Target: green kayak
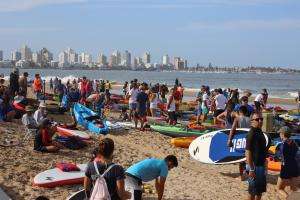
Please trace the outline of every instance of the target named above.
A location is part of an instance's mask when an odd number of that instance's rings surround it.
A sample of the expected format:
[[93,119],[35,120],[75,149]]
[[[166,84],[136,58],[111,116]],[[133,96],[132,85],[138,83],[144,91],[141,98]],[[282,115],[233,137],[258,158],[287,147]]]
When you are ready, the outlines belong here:
[[151,130],[155,131],[167,136],[174,137],[195,137],[200,136],[209,132],[213,131],[213,129],[207,129],[202,131],[193,129],[189,129],[185,127],[173,126],[155,125],[151,125]]

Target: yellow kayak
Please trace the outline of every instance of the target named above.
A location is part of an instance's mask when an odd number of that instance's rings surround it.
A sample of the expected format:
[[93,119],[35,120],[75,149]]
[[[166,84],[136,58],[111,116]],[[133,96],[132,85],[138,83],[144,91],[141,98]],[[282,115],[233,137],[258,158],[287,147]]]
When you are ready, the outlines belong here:
[[196,139],[196,137],[180,137],[178,138],[172,138],[170,142],[170,143],[176,147],[187,148],[189,148],[189,146],[194,139]]

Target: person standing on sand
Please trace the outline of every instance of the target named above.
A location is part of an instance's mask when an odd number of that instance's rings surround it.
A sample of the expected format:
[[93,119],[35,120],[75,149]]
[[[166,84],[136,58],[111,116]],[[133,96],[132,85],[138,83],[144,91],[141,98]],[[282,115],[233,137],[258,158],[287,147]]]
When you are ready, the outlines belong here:
[[213,116],[214,120],[214,124],[216,125],[218,123],[217,116],[224,112],[226,107],[227,102],[227,98],[224,96],[221,88],[220,88],[216,90],[216,96],[214,97],[215,101],[216,109]]
[[278,193],[284,197],[287,198],[288,194],[284,189],[289,185],[292,191],[296,191],[297,189],[297,180],[296,180],[299,175],[299,167],[297,162],[296,159],[298,149],[298,145],[294,142],[296,141],[290,139],[291,133],[290,134],[290,129],[287,127],[283,127],[279,129],[280,137],[283,143],[280,146],[280,153],[282,162],[281,163],[281,168],[280,175],[278,178],[277,186],[278,190]]
[[170,94],[167,101],[167,109],[168,115],[169,125],[176,125],[177,123],[176,105],[175,95],[176,91],[176,86],[170,90]]
[[197,121],[196,119],[197,124],[201,125],[199,124],[201,124],[202,108],[203,95],[204,93],[205,87],[206,86],[202,85],[200,90],[197,95],[196,102],[198,103],[197,112]]
[[38,101],[40,97],[42,92],[42,86],[43,86],[41,78],[39,74],[35,74],[35,78],[33,82],[33,85],[34,93],[36,93],[36,97]]
[[209,94],[208,96],[209,91],[208,87],[205,87],[203,92],[202,101],[201,110],[202,108],[202,122],[205,122],[207,118],[207,116],[209,112]]
[[149,100],[148,96],[145,91],[146,91],[147,87],[147,85],[148,84],[144,83],[140,86],[140,91],[137,95],[137,109],[135,119],[135,128],[137,128],[137,126],[138,120],[139,120],[141,124],[141,129],[139,130],[143,131],[145,130],[144,125],[144,123],[148,120],[146,119],[147,113],[147,103]]
[[51,77],[49,83],[50,87],[50,91],[53,91],[54,87],[53,86],[53,79]]
[[251,200],[260,200],[262,196],[262,193],[266,192],[266,187],[267,183],[266,178],[267,167],[267,163],[266,159],[269,146],[266,143],[265,137],[261,129],[263,122],[262,114],[254,113],[251,118],[251,127],[246,139],[246,158],[247,166],[249,169],[249,176],[248,181],[249,185],[248,190],[249,194],[248,199]]
[[22,75],[19,79],[19,88],[20,86],[19,90],[21,90],[25,98],[27,97],[27,92],[28,82],[27,78],[28,80],[28,74],[29,73],[25,72],[24,71],[23,76]]
[[[250,128],[251,123],[250,122],[250,118],[246,116],[247,112],[247,107],[243,106],[241,106],[239,110],[238,114],[235,118],[233,122],[232,129],[231,127],[230,133],[228,137],[228,141],[227,143],[228,147],[232,147],[233,145],[232,140],[236,132],[236,129],[239,128]],[[241,181],[244,181],[245,179],[246,162],[241,162],[240,164],[239,162],[239,170]]]
[[170,170],[178,166],[178,161],[175,155],[169,155],[163,160],[159,159],[151,158],[146,159],[135,164],[128,168],[125,173],[126,174],[125,185],[126,190],[129,190],[132,194],[131,200],[142,200],[142,183],[151,181],[155,179],[155,185],[158,197],[158,200],[162,200],[165,186],[166,179]]
[[9,85],[11,97],[14,97],[15,93],[19,91],[19,70],[16,68],[15,67],[13,71],[10,75],[10,80],[9,78],[10,84],[11,85]]
[[300,89],[298,92],[298,95],[295,100],[296,100],[297,106],[298,114],[300,114]]
[[248,98],[247,96],[243,96],[242,98],[241,96],[240,103],[241,104],[236,104],[234,108],[234,111],[237,112],[238,112],[240,107],[242,106],[246,106],[247,110],[247,112],[246,116],[249,117],[250,117],[253,112],[254,112],[254,108],[250,105],[248,103]]
[[129,98],[129,121],[131,121],[134,113],[135,113],[137,105],[137,101],[136,101],[139,90],[138,91],[138,86],[136,82],[133,82],[132,85],[132,90],[131,88],[127,95],[127,98]]
[[112,162],[114,149],[114,143],[112,139],[108,138],[105,138],[100,140],[99,144],[99,148],[98,148],[93,152],[95,159],[88,163],[85,173],[84,184],[85,193],[87,198],[91,198],[90,197],[93,191],[93,187],[99,175],[103,175],[105,180],[110,197],[111,200],[123,200],[132,198],[130,192],[126,191],[124,185],[125,173],[123,167]]

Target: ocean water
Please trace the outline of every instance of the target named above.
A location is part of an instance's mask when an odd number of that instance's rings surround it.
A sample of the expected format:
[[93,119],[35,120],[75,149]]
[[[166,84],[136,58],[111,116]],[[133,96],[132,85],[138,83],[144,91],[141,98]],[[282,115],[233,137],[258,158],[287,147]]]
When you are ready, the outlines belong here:
[[[242,91],[246,89],[252,91],[253,94],[257,94],[264,88],[268,89],[270,97],[292,98],[296,97],[298,89],[300,90],[300,74],[266,74],[244,73],[211,73],[189,72],[177,72],[173,71],[169,72],[167,71],[161,72],[131,71],[85,70],[76,70],[40,69],[21,69],[20,73],[26,71],[30,74],[30,78],[33,78],[34,74],[38,73],[47,80],[56,76],[63,79],[65,81],[79,77],[85,76],[91,79],[101,79],[115,81],[121,83],[137,78],[139,81],[143,81],[154,84],[155,83],[165,83],[169,85],[173,85],[176,78],[178,78],[185,88],[195,89],[199,89],[201,85],[207,85],[211,88],[237,88]],[[0,69],[0,74],[3,74],[8,77],[11,69]]]

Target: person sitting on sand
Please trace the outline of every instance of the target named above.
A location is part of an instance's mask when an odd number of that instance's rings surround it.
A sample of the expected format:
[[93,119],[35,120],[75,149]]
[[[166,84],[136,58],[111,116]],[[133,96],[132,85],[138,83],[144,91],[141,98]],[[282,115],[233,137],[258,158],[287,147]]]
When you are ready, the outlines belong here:
[[35,121],[36,119],[37,124],[40,124],[42,120],[46,118],[47,117],[46,104],[42,102],[41,102],[39,106],[38,110],[35,111],[34,116]]
[[51,124],[50,120],[45,118],[46,119],[41,120],[40,125],[39,123],[39,128],[36,134],[35,133],[34,145],[34,149],[35,151],[46,152],[56,152],[63,146],[53,141],[52,142],[52,137],[55,132],[51,126]]
[[178,162],[176,156],[172,155],[168,155],[165,159],[161,160],[162,159],[149,158],[139,162],[133,165],[126,170],[125,175],[126,173],[125,186],[126,190],[129,190],[132,194],[132,200],[142,200],[142,183],[151,181],[155,179],[155,184],[158,197],[158,200],[162,199],[164,191],[165,182],[168,175],[168,171],[178,166]]
[[120,120],[123,121],[128,121],[129,120],[129,116],[127,112],[127,108],[126,107],[122,107],[121,109],[121,113],[119,117]]
[[11,96],[10,91],[8,88],[1,97],[0,95],[0,121],[12,121],[15,117],[16,112],[15,111],[10,101]]
[[141,130],[144,131],[144,123],[148,120],[146,119],[147,113],[147,103],[149,100],[148,96],[145,91],[147,87],[147,85],[148,84],[144,83],[140,86],[140,91],[137,96],[137,109],[135,115],[135,128],[137,128],[138,120],[140,121],[141,125]]
[[22,117],[22,124],[29,130],[34,130],[38,129],[38,125],[36,121],[33,116],[33,112],[34,110],[32,106],[26,106],[25,108],[25,112],[26,112]]
[[296,191],[297,189],[297,180],[296,180],[300,173],[299,168],[300,166],[298,166],[296,159],[298,149],[298,145],[294,142],[296,141],[290,139],[291,133],[290,134],[290,129],[287,127],[283,127],[279,129],[280,137],[283,143],[280,146],[281,161],[281,169],[277,184],[279,194],[285,197],[285,199],[288,195],[288,194],[284,189],[289,185],[292,191]]
[[100,139],[99,146],[93,154],[96,154],[96,158],[92,161],[88,163],[85,173],[84,184],[85,193],[87,198],[90,198],[92,191],[92,187],[95,183],[97,179],[100,175],[104,176],[110,196],[112,200],[126,199],[130,199],[131,195],[129,192],[125,191],[124,182],[125,177],[125,173],[123,167],[112,162],[114,149],[114,141],[109,138]]

